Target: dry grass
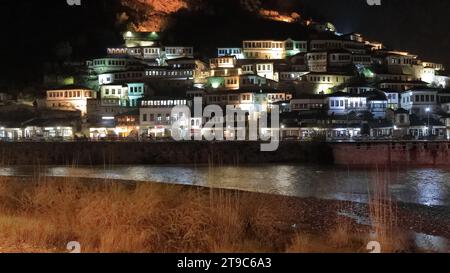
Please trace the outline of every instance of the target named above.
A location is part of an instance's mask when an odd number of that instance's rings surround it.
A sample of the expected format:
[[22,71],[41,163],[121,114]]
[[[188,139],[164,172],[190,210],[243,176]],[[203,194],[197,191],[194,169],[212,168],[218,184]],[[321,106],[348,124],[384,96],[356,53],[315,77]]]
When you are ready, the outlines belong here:
[[372,230],[369,239],[374,240],[380,243],[382,252],[387,253],[394,253],[408,250],[412,247],[408,239],[403,231],[399,230],[397,220],[398,209],[395,202],[392,202],[389,191],[389,182],[390,180],[386,172],[378,171],[373,179],[369,189],[369,200],[368,204],[369,208],[369,216],[372,226]]
[[[319,200],[304,200],[245,192],[198,188],[148,183],[119,183],[71,178],[56,178],[39,177],[35,178],[0,178],[0,252],[67,252],[65,246],[70,241],[79,241],[83,252],[282,252],[367,252],[364,248],[368,241],[368,235],[354,234],[354,223],[350,220],[337,219],[328,224],[334,228],[316,228],[334,217],[337,209],[328,203],[319,204],[320,209],[311,209]],[[373,213],[379,219],[386,219],[380,214],[386,212],[384,208],[374,206]],[[298,223],[305,228],[298,229],[292,226]],[[380,227],[385,227],[384,222],[380,222]],[[314,230],[309,230],[308,226],[313,226]],[[381,229],[378,234],[386,234]]]

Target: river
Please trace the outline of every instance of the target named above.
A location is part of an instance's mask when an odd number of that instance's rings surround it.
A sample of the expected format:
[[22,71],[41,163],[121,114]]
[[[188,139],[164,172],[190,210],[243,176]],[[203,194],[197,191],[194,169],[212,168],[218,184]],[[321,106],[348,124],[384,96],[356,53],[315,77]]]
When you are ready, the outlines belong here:
[[225,166],[210,167],[206,166],[156,166],[152,165],[116,166],[79,166],[75,167],[61,166],[47,166],[43,167],[29,166],[22,166],[0,167],[0,176],[29,176],[37,174],[52,176],[85,177],[111,179],[160,182],[244,190],[300,197],[312,197],[359,202],[367,202],[368,198],[375,191],[385,193],[385,197],[394,200],[411,203],[433,206],[437,205],[446,206],[450,205],[450,169],[422,168],[407,169],[409,168],[393,169],[386,171],[379,171],[372,169],[349,169],[336,167],[313,165],[302,165],[275,164],[271,165]]

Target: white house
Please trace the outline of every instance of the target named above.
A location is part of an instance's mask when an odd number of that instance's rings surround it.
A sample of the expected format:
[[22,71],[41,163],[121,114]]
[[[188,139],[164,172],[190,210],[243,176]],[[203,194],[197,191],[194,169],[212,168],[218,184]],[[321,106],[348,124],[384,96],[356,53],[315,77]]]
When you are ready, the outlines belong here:
[[316,40],[311,40],[310,43],[310,50],[313,51],[324,51],[338,49],[344,49],[349,51],[354,54],[365,54],[367,50],[366,47],[365,43],[350,40],[342,39],[320,39]]
[[329,95],[327,100],[328,106],[328,115],[346,115],[352,112],[356,112],[367,111],[369,110],[368,106],[367,97],[364,95],[355,95],[347,93],[341,92],[336,92],[336,93]]
[[120,114],[130,111],[130,108],[125,107],[121,106],[120,99],[116,98],[102,98],[100,99],[89,99],[87,102],[87,116],[89,123],[96,123],[104,121],[107,122],[114,121],[115,117]]
[[194,52],[193,47],[187,47],[183,46],[179,47],[175,46],[166,46],[164,49],[165,58],[169,60],[173,59],[182,58],[193,58],[194,56]]
[[144,97],[146,89],[146,87],[144,83],[129,83],[127,84],[128,92],[128,106],[133,107],[138,107],[139,105],[139,100]]
[[233,48],[218,48],[218,52],[217,56],[220,57],[229,56],[233,56],[237,58],[235,59],[244,59],[245,57],[243,53],[243,49],[241,48],[235,48],[231,47]]
[[142,81],[144,78],[144,71],[140,70],[141,71],[125,71],[121,72],[103,73],[98,75],[98,79],[99,85],[114,84],[121,84],[132,81]]
[[435,70],[436,71],[441,71],[445,70],[445,68],[443,64],[436,63],[430,62],[422,62],[422,66],[425,68],[431,68]]
[[120,103],[120,105],[124,107],[127,106],[128,102],[128,86],[124,85],[104,85],[100,87],[100,92],[102,100],[103,99],[118,99]]
[[345,92],[353,94],[363,94],[367,92],[370,92],[376,89],[372,86],[368,84],[362,83],[348,83],[350,84],[346,84],[342,91]]
[[63,110],[76,110],[80,111],[83,116],[87,113],[87,100],[92,98],[96,98],[97,93],[91,89],[83,87],[72,86],[70,87],[66,87],[55,89],[49,90],[47,91],[46,106],[49,108]]
[[[140,127],[141,133],[148,136],[157,137],[170,137],[173,132],[171,131],[172,125],[175,121],[177,121],[186,116],[182,113],[178,113],[172,114],[173,107],[178,106],[188,106],[188,103],[186,99],[176,98],[155,98],[153,99],[148,99],[142,100],[140,110]],[[188,125],[186,124],[186,130]]]
[[308,93],[320,94],[323,93],[327,94],[331,92],[331,88],[347,83],[353,76],[345,74],[339,73],[312,73],[305,74],[302,78],[301,85],[301,89]]
[[128,46],[124,48],[107,48],[108,55],[112,57],[122,57],[126,56],[141,60],[144,60],[148,62],[148,60],[156,60],[159,65],[163,64],[165,60],[168,60],[180,58],[194,58],[194,52],[193,47],[179,46],[168,46],[164,47],[158,46],[157,47],[155,43],[151,43],[146,45],[142,45]]
[[400,106],[401,93],[400,92],[388,89],[383,89],[385,90],[382,90],[386,96],[388,101],[388,103],[387,107],[390,109],[397,110]]
[[279,81],[279,75],[276,71],[275,73],[274,63],[272,62],[246,62],[242,64],[242,73],[245,74],[255,74],[261,77],[272,80],[277,81]]
[[291,100],[290,101],[290,110],[294,112],[301,111],[321,110],[325,108],[327,101],[327,97],[324,95],[303,95]]
[[206,64],[199,60],[194,59],[190,58],[181,58],[179,59],[167,60],[168,66],[160,66],[148,68],[145,71],[145,79],[148,81],[152,81],[152,84],[159,84],[164,87],[171,85],[168,83],[173,83],[173,86],[189,86],[195,84],[205,84],[207,76],[207,68]]
[[422,87],[420,88],[414,88],[407,91],[401,93],[401,107],[407,110],[412,114],[414,114],[421,118],[425,118],[429,115],[435,113],[437,109],[438,105],[438,96],[439,90],[432,88]]
[[373,60],[372,59],[371,55],[363,54],[353,54],[351,57],[352,63],[356,65],[359,65],[368,66],[372,65]]
[[210,59],[210,64],[209,64],[211,69],[224,68],[234,68],[236,65],[236,61],[237,61],[236,57],[232,55],[227,55],[229,56],[222,56]]
[[411,81],[397,80],[385,80],[377,82],[377,85],[379,89],[392,89],[398,91],[404,91],[408,90],[412,88],[418,88],[423,87],[428,85],[427,83],[422,81],[416,80]]
[[162,49],[159,47],[143,47],[142,49],[142,53],[143,59],[158,59],[162,57]]
[[293,40],[289,38],[283,43],[285,43],[285,47],[286,55],[287,57],[297,55],[297,54],[307,52],[308,41],[299,41]]
[[283,72],[279,72],[279,81],[281,82],[285,81],[283,82],[301,81],[302,77],[307,74],[309,73],[307,72],[288,71],[281,71]]
[[284,41],[264,40],[247,40],[243,42],[243,54],[246,59],[284,59],[286,56],[285,44]]
[[342,50],[332,50],[328,51],[328,64],[331,66],[338,67],[350,65],[352,62],[352,55],[349,51],[341,49]]
[[96,74],[100,74],[113,72],[124,71],[136,70],[140,70],[144,65],[141,61],[136,59],[125,57],[110,57],[106,58],[95,59],[91,61],[87,61],[88,69],[92,71]]
[[328,59],[328,54],[325,50],[320,52],[310,52],[306,53],[306,61],[310,72],[325,72],[327,71]]
[[369,106],[369,110],[373,116],[374,119],[385,119],[386,117],[386,112],[388,108],[388,100],[386,96],[383,92],[376,90],[378,91],[374,91],[370,92],[364,94],[368,97],[367,101]]

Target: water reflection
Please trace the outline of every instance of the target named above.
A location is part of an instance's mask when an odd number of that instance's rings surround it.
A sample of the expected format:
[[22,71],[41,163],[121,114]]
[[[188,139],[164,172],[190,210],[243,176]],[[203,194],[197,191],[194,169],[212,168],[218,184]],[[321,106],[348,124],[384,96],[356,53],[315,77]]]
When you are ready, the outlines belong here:
[[420,233],[416,233],[415,236],[415,242],[416,246],[420,249],[424,249],[429,251],[442,253],[446,253],[450,252],[450,248],[449,247],[450,243],[447,239],[442,237],[429,235]]
[[87,177],[110,179],[114,179],[161,182],[236,189],[302,197],[312,197],[363,202],[368,201],[368,191],[375,183],[385,182],[388,192],[386,197],[405,202],[416,203],[427,205],[450,205],[450,169],[399,169],[381,173],[375,170],[351,169],[336,168],[324,166],[296,165],[288,165],[279,164],[275,165],[241,166],[238,167],[228,166],[209,168],[205,166],[149,166],[145,165],[89,167],[85,166],[74,167],[60,166],[36,167],[26,166],[0,167],[0,176],[27,176],[39,173],[52,176]]

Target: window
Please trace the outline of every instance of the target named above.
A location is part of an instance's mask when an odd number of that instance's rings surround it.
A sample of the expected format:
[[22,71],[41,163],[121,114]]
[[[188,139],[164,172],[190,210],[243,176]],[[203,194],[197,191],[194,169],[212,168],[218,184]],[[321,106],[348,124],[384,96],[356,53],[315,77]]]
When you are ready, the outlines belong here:
[[143,114],[142,119],[143,122],[146,122],[147,120],[147,114]]

